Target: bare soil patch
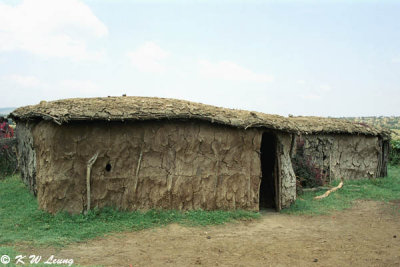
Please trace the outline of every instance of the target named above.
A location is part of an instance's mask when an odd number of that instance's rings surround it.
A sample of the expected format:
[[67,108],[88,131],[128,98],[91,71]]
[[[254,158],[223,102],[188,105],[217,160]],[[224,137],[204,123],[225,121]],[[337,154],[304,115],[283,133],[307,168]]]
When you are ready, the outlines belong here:
[[399,207],[400,209],[400,199],[396,199],[398,200],[392,200],[389,202]]
[[126,232],[92,240],[84,243],[74,244],[60,250],[50,248],[32,251],[37,254],[48,255],[54,254],[58,257],[74,258],[75,263],[83,265],[122,266],[188,266],[198,265],[211,266],[400,266],[400,214],[398,208],[398,203],[394,204],[369,201],[358,201],[352,208],[344,211],[322,216],[299,216],[267,212],[263,212],[262,218],[256,221],[235,223],[221,226],[203,227],[187,227],[174,224],[166,227],[136,232]]

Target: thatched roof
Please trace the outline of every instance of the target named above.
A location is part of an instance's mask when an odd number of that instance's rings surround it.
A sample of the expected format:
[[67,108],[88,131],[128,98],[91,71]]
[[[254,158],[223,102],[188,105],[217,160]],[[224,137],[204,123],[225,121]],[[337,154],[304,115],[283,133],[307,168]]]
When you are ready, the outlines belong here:
[[52,120],[59,124],[75,121],[100,120],[109,121],[146,120],[162,120],[166,119],[171,120],[197,119],[240,128],[245,128],[262,127],[284,131],[308,134],[315,133],[342,133],[359,134],[381,136],[385,137],[390,135],[388,131],[378,128],[366,125],[343,120],[327,118],[313,117],[286,117],[243,110],[230,109],[181,100],[162,98],[140,97],[132,97],[125,96],[121,97],[87,98],[79,98],[60,100],[48,102],[44,101],[37,105],[27,106],[16,109],[9,116],[17,120],[32,120],[39,119]]

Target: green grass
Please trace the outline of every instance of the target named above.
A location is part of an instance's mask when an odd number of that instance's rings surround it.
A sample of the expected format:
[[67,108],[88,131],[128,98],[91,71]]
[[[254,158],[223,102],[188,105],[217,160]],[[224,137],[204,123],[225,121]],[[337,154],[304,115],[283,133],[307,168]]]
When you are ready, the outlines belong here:
[[[298,196],[296,201],[290,208],[282,210],[283,213],[294,214],[303,214],[312,215],[327,214],[335,210],[342,210],[351,207],[355,200],[373,200],[386,202],[391,200],[400,199],[400,167],[389,166],[388,173],[388,177],[372,179],[350,180],[346,180],[343,187],[326,198],[319,200],[313,200],[314,197],[325,192],[326,190],[311,192],[306,192]],[[340,181],[336,181],[331,185],[336,186]]]
[[[251,219],[261,217],[258,213],[243,211],[205,211],[199,210],[184,212],[172,210],[153,210],[146,212],[130,212],[118,211],[111,208],[97,209],[93,210],[86,215],[71,215],[67,213],[60,213],[52,215],[38,209],[37,202],[17,176],[13,176],[0,181],[0,250],[0,255],[3,249],[11,249],[16,244],[24,244],[31,246],[49,245],[54,246],[62,246],[72,242],[78,242],[115,232],[138,230],[163,226],[173,223],[178,223],[190,226],[201,226],[223,224],[234,220]],[[350,207],[355,200],[362,199],[385,201],[400,199],[400,167],[390,166],[389,171],[389,176],[385,178],[345,181],[344,187],[323,200],[313,200],[314,196],[321,194],[325,191],[303,193],[299,196],[296,202],[289,208],[282,211],[282,213],[295,214],[307,214],[311,215],[326,214],[335,210],[340,210]],[[338,181],[332,184],[337,185]]]
[[0,246],[11,245],[18,243],[23,243],[34,246],[45,245],[62,246],[71,242],[77,242],[104,235],[111,232],[118,232],[130,230],[138,230],[166,225],[172,223],[178,223],[192,226],[199,225],[201,226],[223,224],[235,220],[252,219],[257,218],[261,215],[257,213],[246,211],[205,211],[199,210],[184,212],[172,210],[153,210],[146,212],[130,212],[118,211],[112,208],[96,209],[91,211],[86,215],[71,215],[67,213],[60,213],[52,215],[38,209],[37,201],[29,192],[18,176],[13,176],[0,181]]

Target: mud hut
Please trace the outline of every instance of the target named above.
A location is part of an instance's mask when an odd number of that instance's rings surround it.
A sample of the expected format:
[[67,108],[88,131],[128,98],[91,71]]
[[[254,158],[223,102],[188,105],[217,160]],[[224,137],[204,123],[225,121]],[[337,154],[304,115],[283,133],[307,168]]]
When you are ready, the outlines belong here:
[[[333,138],[336,145],[330,146],[332,157],[336,160],[337,155],[333,152],[343,145],[366,146],[365,153],[372,153],[368,165],[349,178],[368,177],[369,171],[373,177],[384,173],[385,163],[383,145],[389,134],[377,128],[327,118],[322,124],[317,118],[291,118],[248,111],[229,109],[174,99],[135,97],[86,98],[78,98],[47,102],[43,101],[38,105],[22,107],[14,111],[11,116],[17,123],[17,136],[22,178],[37,197],[40,208],[50,212],[65,211],[78,214],[88,207],[112,206],[128,210],[157,208],[187,210],[241,209],[258,211],[260,207],[270,207],[279,210],[290,205],[296,199],[296,177],[292,167],[292,158],[296,150],[296,140],[301,136]],[[344,163],[351,157],[363,160],[364,155],[343,150],[335,167],[335,177],[339,177]],[[91,168],[90,183],[87,184],[88,161],[98,155]],[[338,141],[351,139],[356,141]],[[326,167],[324,162],[320,168]],[[91,193],[87,199],[89,188]]]
[[[306,162],[311,171],[320,181],[321,185],[325,182],[329,182],[333,180],[340,179],[346,180],[349,179],[372,178],[383,177],[387,176],[387,166],[389,153],[390,135],[390,131],[374,127],[361,123],[350,123],[344,120],[316,117],[296,117],[291,119],[304,129],[302,134],[293,135],[291,155],[294,170],[296,173],[296,166],[293,159],[300,156],[304,162]],[[320,124],[323,130],[310,133],[305,129],[311,129],[315,124]],[[363,127],[369,134],[354,131],[354,127]],[[342,129],[342,132],[335,130],[336,129]]]

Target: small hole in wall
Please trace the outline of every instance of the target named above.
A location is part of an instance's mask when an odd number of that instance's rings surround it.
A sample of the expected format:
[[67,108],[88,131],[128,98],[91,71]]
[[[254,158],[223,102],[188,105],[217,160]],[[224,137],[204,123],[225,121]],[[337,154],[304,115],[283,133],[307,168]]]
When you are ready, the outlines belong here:
[[111,171],[111,164],[109,163],[108,162],[105,168],[107,172]]

